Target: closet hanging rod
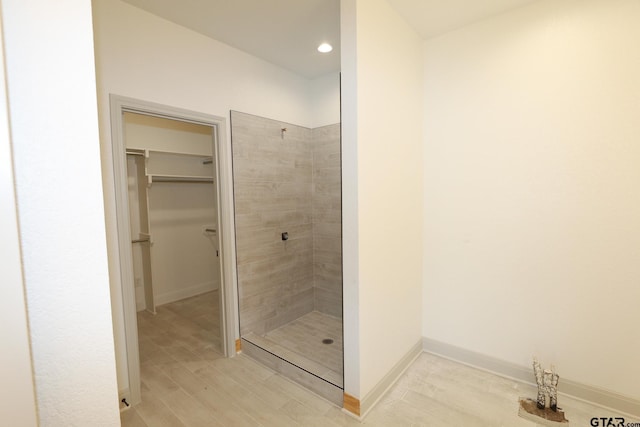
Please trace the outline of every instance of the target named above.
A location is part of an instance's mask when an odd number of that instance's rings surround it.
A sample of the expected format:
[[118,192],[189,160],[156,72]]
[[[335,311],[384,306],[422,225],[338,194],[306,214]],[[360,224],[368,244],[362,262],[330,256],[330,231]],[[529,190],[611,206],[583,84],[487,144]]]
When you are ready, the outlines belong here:
[[131,151],[127,150],[126,153],[126,155],[144,156],[146,155],[142,152],[135,151]]
[[154,175],[152,174],[147,176],[149,180],[148,184],[150,185],[156,182],[166,182],[201,183],[213,183],[214,181],[213,177],[203,176],[192,176],[170,175]]
[[210,228],[205,228],[205,232],[216,233],[216,229]]
[[131,241],[132,245],[134,243],[139,243],[150,242],[150,238],[145,238],[141,239],[136,239]]

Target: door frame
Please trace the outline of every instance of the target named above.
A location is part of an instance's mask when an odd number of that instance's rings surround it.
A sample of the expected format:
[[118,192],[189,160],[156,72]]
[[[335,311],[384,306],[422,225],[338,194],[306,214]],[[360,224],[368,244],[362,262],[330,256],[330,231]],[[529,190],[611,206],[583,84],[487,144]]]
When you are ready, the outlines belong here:
[[221,333],[221,346],[225,357],[233,357],[236,353],[236,339],[238,328],[236,296],[237,285],[233,193],[232,158],[231,146],[227,141],[226,118],[126,97],[110,94],[110,111],[112,148],[116,205],[118,250],[127,360],[129,403],[134,404],[141,402],[140,381],[140,367],[135,292],[128,197],[126,147],[124,136],[123,113],[128,112],[209,126],[213,129],[214,162],[216,160],[216,181],[218,200],[218,212],[221,272],[220,295]]

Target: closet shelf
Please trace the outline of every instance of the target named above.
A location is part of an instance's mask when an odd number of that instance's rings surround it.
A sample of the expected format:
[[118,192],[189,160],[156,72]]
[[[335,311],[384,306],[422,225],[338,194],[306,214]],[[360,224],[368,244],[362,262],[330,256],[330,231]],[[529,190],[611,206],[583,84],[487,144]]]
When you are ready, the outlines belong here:
[[197,176],[177,175],[154,174],[147,175],[148,181],[149,186],[154,182],[173,182],[196,183],[213,183],[214,181],[213,176]]
[[150,157],[155,154],[175,156],[194,157],[200,158],[204,161],[213,160],[212,154],[206,153],[205,152],[195,153],[155,149],[143,148],[126,148],[126,154],[133,155],[142,155],[146,157]]

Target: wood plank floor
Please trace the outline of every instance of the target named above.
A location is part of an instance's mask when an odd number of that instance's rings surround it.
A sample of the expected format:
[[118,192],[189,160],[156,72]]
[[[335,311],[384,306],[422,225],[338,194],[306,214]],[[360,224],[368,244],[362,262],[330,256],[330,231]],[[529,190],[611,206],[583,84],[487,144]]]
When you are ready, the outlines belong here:
[[[243,355],[230,359],[223,358],[211,338],[213,333],[210,326],[202,328],[198,321],[188,318],[188,314],[168,305],[159,308],[157,316],[142,320],[140,330],[142,377],[142,403],[122,413],[122,425],[126,427],[257,426],[347,426],[363,424],[367,426],[439,426],[533,427],[538,425],[518,417],[518,396],[535,397],[535,388],[428,354],[422,354],[383,398],[362,423],[345,414],[337,407]],[[559,402],[572,426],[589,426],[591,417],[611,417],[622,416],[613,411],[561,396]],[[626,416],[627,423],[640,421]]]

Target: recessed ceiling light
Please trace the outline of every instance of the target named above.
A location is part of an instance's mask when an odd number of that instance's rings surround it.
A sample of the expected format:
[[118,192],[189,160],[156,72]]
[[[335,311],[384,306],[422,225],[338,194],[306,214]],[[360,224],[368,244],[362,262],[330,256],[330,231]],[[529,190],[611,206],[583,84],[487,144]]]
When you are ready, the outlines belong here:
[[331,52],[333,48],[330,44],[327,43],[323,43],[318,46],[317,50],[322,53],[326,53]]

